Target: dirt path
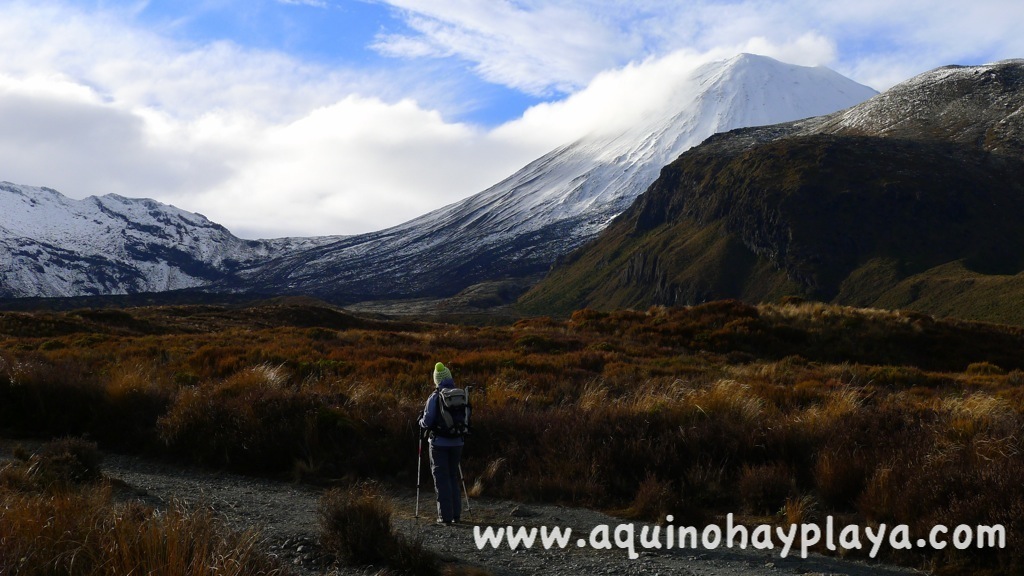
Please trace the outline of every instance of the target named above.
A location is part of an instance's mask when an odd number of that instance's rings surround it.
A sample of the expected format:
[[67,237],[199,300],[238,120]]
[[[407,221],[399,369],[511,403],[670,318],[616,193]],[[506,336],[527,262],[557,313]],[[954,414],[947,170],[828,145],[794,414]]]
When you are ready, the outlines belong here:
[[[480,567],[500,576],[539,574],[571,575],[586,574],[675,574],[701,576],[777,576],[791,574],[841,574],[851,576],[903,576],[919,572],[820,556],[780,558],[778,552],[732,549],[702,550],[641,551],[637,545],[639,558],[631,560],[625,550],[597,550],[575,546],[579,536],[587,537],[594,526],[608,524],[613,528],[624,521],[591,510],[486,499],[473,499],[471,511],[464,513],[463,524],[453,527],[436,526],[431,520],[432,494],[428,478],[422,494],[420,519],[413,518],[414,491],[394,495],[396,528],[414,537],[422,537],[424,544],[444,557]],[[219,512],[234,528],[257,528],[266,539],[268,551],[277,556],[301,575],[336,574],[340,576],[375,574],[377,570],[327,567],[317,545],[316,506],[321,490],[314,487],[175,466],[133,456],[107,455],[103,463],[104,474],[113,480],[125,497],[136,498],[158,508],[175,501],[195,506],[208,506]],[[545,550],[538,544],[532,549],[477,549],[474,539],[474,526],[572,527],[571,544],[564,549]],[[0,442],[0,458],[9,456],[12,443]],[[641,524],[636,524],[637,542]]]

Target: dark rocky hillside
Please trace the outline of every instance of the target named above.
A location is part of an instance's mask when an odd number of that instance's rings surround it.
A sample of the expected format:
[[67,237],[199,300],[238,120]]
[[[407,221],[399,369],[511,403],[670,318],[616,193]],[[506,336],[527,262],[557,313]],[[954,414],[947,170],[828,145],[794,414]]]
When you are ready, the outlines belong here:
[[[864,306],[907,307],[973,318],[1015,321],[1012,302],[1024,262],[1024,137],[1024,60],[984,66],[943,68],[926,73],[846,111],[802,122],[740,130],[713,136],[666,167],[651,188],[598,239],[565,259],[521,301],[529,311],[566,311],[586,306],[604,308],[689,304],[730,296],[755,301],[794,295]],[[963,293],[984,287],[984,298],[964,298]],[[962,289],[938,292],[953,283]],[[1002,286],[1006,301],[991,286]],[[958,305],[944,305],[955,295]]]

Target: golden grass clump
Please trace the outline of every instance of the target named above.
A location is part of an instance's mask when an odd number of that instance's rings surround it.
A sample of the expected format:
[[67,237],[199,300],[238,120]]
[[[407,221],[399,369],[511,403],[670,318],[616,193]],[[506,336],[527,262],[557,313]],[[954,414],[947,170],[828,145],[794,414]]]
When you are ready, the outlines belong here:
[[439,557],[424,548],[421,541],[411,541],[394,529],[392,522],[393,510],[390,501],[375,483],[364,482],[347,488],[339,488],[328,491],[320,500],[317,511],[320,529],[320,540],[325,550],[334,555],[342,562],[349,565],[386,564],[404,574],[428,576],[441,574]]
[[982,392],[974,392],[961,397],[946,397],[940,401],[938,410],[944,421],[944,425],[955,438],[962,441],[983,435],[991,439],[1007,438],[1021,436],[1024,419],[1020,413],[1012,408],[1008,400]]
[[765,403],[763,399],[753,393],[749,385],[733,380],[719,380],[709,387],[694,389],[686,393],[686,402],[702,415],[711,418],[727,419],[755,427],[765,413]]

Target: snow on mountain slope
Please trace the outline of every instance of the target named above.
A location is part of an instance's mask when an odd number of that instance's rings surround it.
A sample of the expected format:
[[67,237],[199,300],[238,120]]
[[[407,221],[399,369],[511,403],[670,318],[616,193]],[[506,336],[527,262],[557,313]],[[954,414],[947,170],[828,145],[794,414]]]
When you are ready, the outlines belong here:
[[554,270],[518,303],[533,314],[559,314],[582,308],[610,309],[689,304],[725,298],[759,301],[791,295],[864,307],[900,308],[1001,322],[1019,315],[1020,280],[1024,264],[1024,229],[1019,224],[1024,208],[1024,59],[984,65],[943,67],[921,74],[855,106],[827,115],[781,124],[741,129],[716,135],[668,164],[652,187],[592,243]]
[[859,106],[807,123],[803,129],[805,133],[820,132],[853,135],[861,134],[918,139],[923,135],[966,144],[980,144],[988,151],[1019,155],[1024,152],[1021,143],[1024,139],[1024,109],[1020,105],[1020,85],[1024,59],[1015,59],[975,66],[946,66],[926,72],[899,84]]
[[513,276],[518,278],[544,271],[558,258],[592,238],[629,205],[658,177],[661,167],[714,133],[741,127],[779,123],[834,112],[861,102],[877,93],[826,68],[789,65],[766,57],[744,54],[725,61],[710,63],[679,79],[664,107],[648,114],[645,120],[617,133],[590,136],[550,152],[493,187],[467,199],[392,228],[293,253],[242,273],[245,280],[234,289],[310,293],[340,301],[449,295],[477,282]]
[[272,241],[247,241],[236,238],[223,227],[199,215],[147,199],[131,199],[114,195],[73,200],[51,189],[0,182],[0,297],[48,296],[67,296],[164,291],[206,285],[237,268],[291,249],[311,246],[317,243],[301,239],[284,239]]

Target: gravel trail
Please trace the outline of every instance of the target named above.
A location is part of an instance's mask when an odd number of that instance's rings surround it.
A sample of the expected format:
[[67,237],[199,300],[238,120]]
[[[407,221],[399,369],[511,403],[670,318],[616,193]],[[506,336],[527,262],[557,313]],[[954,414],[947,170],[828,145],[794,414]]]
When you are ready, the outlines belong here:
[[[580,574],[730,576],[779,576],[793,574],[865,576],[905,576],[922,572],[812,554],[806,559],[799,558],[798,552],[783,560],[776,551],[728,549],[643,551],[637,545],[638,559],[630,559],[626,550],[598,550],[576,547],[579,537],[587,538],[594,525],[607,524],[613,527],[625,521],[591,510],[551,505],[525,504],[488,498],[471,500],[471,511],[464,511],[462,524],[451,527],[435,525],[432,517],[433,494],[429,479],[425,475],[420,507],[420,519],[413,518],[414,490],[393,494],[395,527],[409,536],[422,538],[425,546],[439,553],[446,560],[479,567],[499,576],[542,574],[573,576]],[[301,575],[368,575],[378,573],[373,567],[357,568],[329,566],[317,543],[316,505],[323,488],[192,468],[186,468],[135,456],[107,454],[103,464],[104,475],[111,479],[121,497],[138,499],[159,509],[173,502],[213,508],[235,529],[257,528],[266,541],[268,551]],[[533,549],[476,549],[473,533],[475,526],[571,527],[574,532],[566,549],[543,550],[539,537]],[[0,459],[8,457],[15,443],[0,441]],[[642,525],[636,523],[636,542]]]

